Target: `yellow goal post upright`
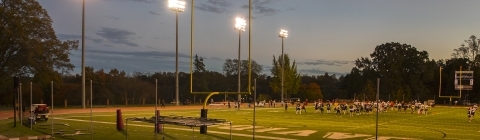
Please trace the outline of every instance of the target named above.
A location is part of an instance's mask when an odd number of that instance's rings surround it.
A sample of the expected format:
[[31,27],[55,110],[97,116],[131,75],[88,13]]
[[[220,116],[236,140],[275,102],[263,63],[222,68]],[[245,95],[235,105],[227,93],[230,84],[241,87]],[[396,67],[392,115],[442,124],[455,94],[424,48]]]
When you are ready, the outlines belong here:
[[207,108],[206,107],[206,104],[209,98],[214,95],[219,94],[251,94],[251,18],[251,0],[249,2],[249,24],[248,28],[249,32],[249,42],[248,49],[249,47],[248,54],[248,83],[247,88],[248,86],[248,91],[246,92],[224,92],[226,91],[220,92],[197,92],[193,91],[193,43],[193,32],[194,28],[193,24],[194,16],[194,0],[192,0],[191,8],[191,33],[190,38],[191,36],[190,49],[191,47],[190,54],[190,94],[204,94],[208,95],[205,99],[204,103],[203,104],[203,109]]
[[465,90],[472,90],[473,88],[473,71],[462,71],[462,66],[460,66],[460,71],[455,71],[455,78],[454,84],[455,90],[458,90],[459,92],[458,96],[451,96],[453,95],[447,96],[442,96],[441,91],[441,72],[442,68],[440,66],[440,77],[439,94],[439,98],[449,98],[450,103],[451,105],[452,98],[456,98],[460,99],[462,96],[462,91]]

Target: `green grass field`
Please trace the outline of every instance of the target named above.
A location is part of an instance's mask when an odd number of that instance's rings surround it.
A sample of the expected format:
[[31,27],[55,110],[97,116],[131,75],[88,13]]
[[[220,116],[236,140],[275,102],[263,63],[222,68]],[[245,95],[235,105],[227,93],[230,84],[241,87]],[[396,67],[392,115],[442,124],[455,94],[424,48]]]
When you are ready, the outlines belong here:
[[[332,114],[314,114],[313,107],[309,106],[307,113],[295,114],[294,109],[290,107],[287,113],[283,108],[272,108],[256,107],[256,128],[255,139],[363,139],[374,139],[376,134],[376,114],[369,115],[365,114],[351,116],[347,115],[339,116]],[[480,119],[467,122],[466,108],[437,107],[430,110],[428,115],[421,115],[388,110],[388,113],[379,113],[378,124],[378,139],[480,139]],[[93,135],[87,135],[67,136],[55,135],[56,139],[89,139],[93,136],[93,139],[125,139],[128,132],[128,139],[143,140],[155,139],[153,124],[144,122],[128,122],[127,131],[117,131],[115,123],[116,117],[116,112],[93,113]],[[231,134],[233,139],[252,139],[253,108],[243,108],[239,110],[228,110],[224,108],[209,108],[207,117],[226,119],[232,122]],[[199,127],[176,126],[165,124],[165,132],[157,135],[158,139],[196,139],[230,139],[230,124],[221,124],[208,127],[208,134],[199,134]],[[54,115],[54,131],[61,131],[65,134],[72,134],[78,131],[82,133],[90,133],[90,113]],[[10,137],[15,137],[31,135],[43,135],[51,133],[51,119],[44,123],[37,123],[31,131],[29,127],[22,126],[13,128],[13,119],[0,121],[0,134]],[[161,115],[171,115],[200,117],[200,109],[170,110],[161,111]],[[152,106],[152,111],[137,111],[123,112],[123,118],[130,117],[145,117],[149,118],[154,115]]]

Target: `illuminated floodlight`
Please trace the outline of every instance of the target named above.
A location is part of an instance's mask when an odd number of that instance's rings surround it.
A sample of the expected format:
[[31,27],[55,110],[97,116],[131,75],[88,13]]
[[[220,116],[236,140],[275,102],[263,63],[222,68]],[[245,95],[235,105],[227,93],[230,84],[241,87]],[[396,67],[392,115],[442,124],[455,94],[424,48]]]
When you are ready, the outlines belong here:
[[242,18],[238,18],[237,16],[236,21],[235,28],[236,30],[245,31],[246,24],[246,20]]
[[287,38],[288,36],[288,31],[286,30],[281,29],[279,33],[279,37],[283,38]]
[[168,6],[170,10],[176,11],[179,12],[183,12],[185,9],[185,5],[187,4],[183,1],[179,0],[169,0],[168,2]]

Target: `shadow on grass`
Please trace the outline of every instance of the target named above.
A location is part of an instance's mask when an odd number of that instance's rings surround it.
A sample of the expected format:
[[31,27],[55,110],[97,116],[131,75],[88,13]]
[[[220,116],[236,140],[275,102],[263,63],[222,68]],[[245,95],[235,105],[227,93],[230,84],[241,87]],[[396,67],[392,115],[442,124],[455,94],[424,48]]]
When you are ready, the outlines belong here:
[[170,139],[176,139],[176,138],[172,136],[167,133],[158,133],[157,135],[158,139],[160,139],[164,140],[165,138]]
[[123,136],[127,135],[127,131],[123,130],[116,130],[119,132],[123,135],[125,135]]
[[2,133],[10,130],[16,128],[13,126],[13,122],[12,125],[12,126],[7,129],[1,130],[0,133]]
[[[210,134],[206,133],[208,134],[199,134],[201,137],[201,135],[205,135],[216,139],[230,139],[230,136],[226,137],[222,137],[215,135]],[[194,135],[197,136],[199,135]]]

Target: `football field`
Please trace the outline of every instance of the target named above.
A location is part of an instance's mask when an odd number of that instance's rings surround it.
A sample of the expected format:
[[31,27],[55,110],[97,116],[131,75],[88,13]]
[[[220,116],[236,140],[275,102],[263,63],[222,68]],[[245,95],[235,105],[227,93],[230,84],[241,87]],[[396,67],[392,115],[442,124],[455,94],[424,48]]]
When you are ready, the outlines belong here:
[[[350,116],[348,112],[344,115],[314,113],[313,106],[307,107],[307,113],[295,114],[295,109],[290,107],[285,113],[284,108],[257,107],[255,112],[255,134],[253,131],[253,123],[254,115],[253,108],[243,108],[239,110],[222,108],[208,108],[208,118],[225,119],[229,122],[208,126],[207,134],[200,134],[199,127],[180,126],[164,124],[164,133],[154,134],[154,127],[153,123],[134,121],[126,121],[125,118],[149,118],[154,116],[154,107],[146,107],[147,109],[137,110],[133,109],[122,111],[126,131],[116,131],[116,111],[94,112],[91,119],[89,113],[84,111],[79,113],[73,112],[55,115],[46,122],[40,122],[34,125],[32,130],[28,127],[21,126],[16,128],[6,127],[0,128],[0,134],[10,137],[17,137],[31,135],[51,134],[52,120],[56,139],[133,139],[137,140],[164,139],[246,139],[252,139],[254,134],[256,139],[286,140],[295,139],[359,139],[363,140],[372,139],[393,139],[480,139],[480,120],[474,120],[469,123],[467,119],[467,107],[437,107],[430,109],[427,115],[412,113],[407,109],[407,113],[389,109],[386,113],[378,113],[378,128],[376,124],[376,114],[363,114]],[[159,108],[162,116],[175,115],[173,116],[200,117],[200,106],[191,108],[173,109],[167,106],[167,108]],[[12,126],[12,119],[0,121],[0,126]],[[93,135],[89,135],[92,131],[90,128],[92,118]]]

